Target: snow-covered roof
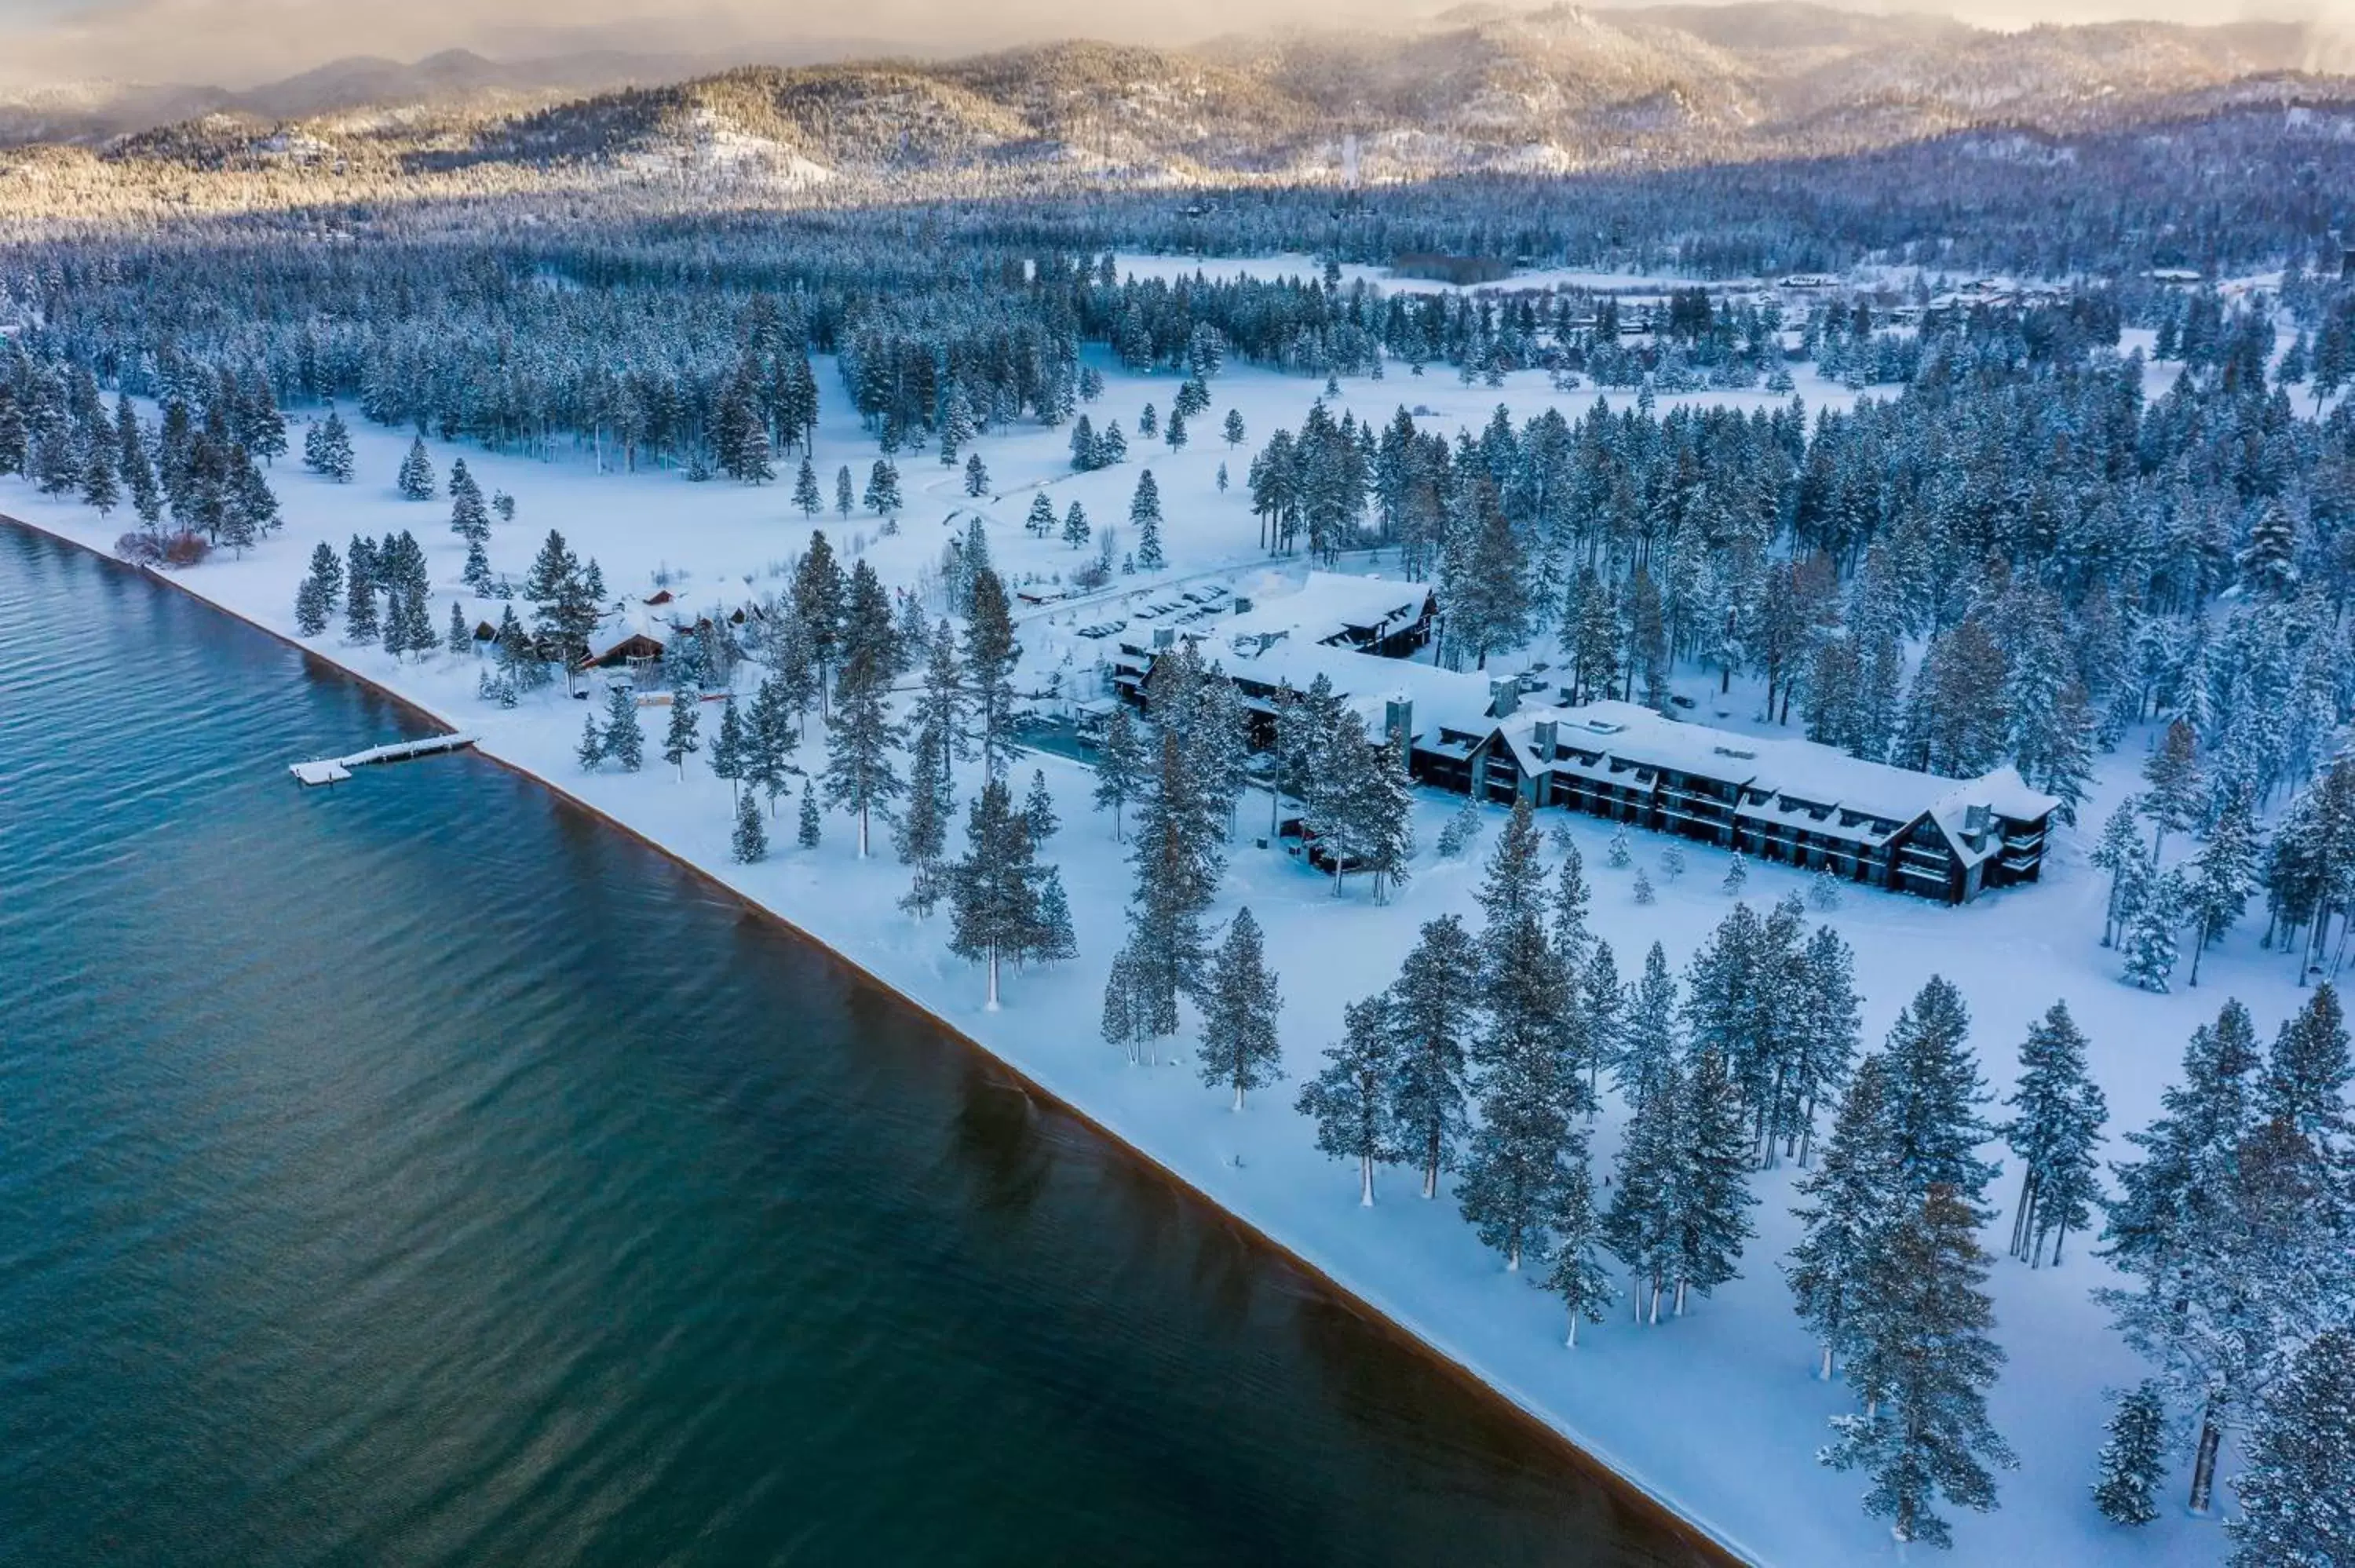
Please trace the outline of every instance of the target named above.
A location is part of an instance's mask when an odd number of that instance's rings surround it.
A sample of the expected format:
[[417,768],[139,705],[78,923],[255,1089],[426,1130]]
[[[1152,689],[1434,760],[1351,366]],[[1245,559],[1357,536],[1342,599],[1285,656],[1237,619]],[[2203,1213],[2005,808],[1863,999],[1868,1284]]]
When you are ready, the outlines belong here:
[[1288,684],[1296,691],[1306,691],[1322,673],[1336,691],[1379,728],[1388,702],[1400,697],[1412,704],[1412,722],[1417,735],[1435,741],[1442,727],[1485,737],[1492,727],[1490,687],[1487,676],[1446,670],[1410,660],[1391,659],[1287,637],[1248,657],[1235,650],[1205,649],[1206,657],[1219,658],[1231,676],[1273,686]]
[[[1796,737],[1757,736],[1675,720],[1636,705],[1606,700],[1564,708],[1525,708],[1499,727],[1523,754],[1539,722],[1554,721],[1558,743],[1603,753],[1621,761],[1703,777],[1768,794],[1769,802],[1744,805],[1745,814],[1780,816],[1812,832],[1848,833],[1838,813],[1850,813],[1900,827],[1932,814],[1967,860],[1972,853],[1963,832],[1971,807],[1984,807],[1996,818],[2033,822],[2058,808],[2058,799],[2031,789],[2008,766],[1969,781],[1860,759],[1828,746]],[[1524,763],[1592,777],[1595,771],[1566,759]],[[1832,814],[1817,822],[1806,807],[1828,809]]]
[[1209,628],[1220,642],[1238,648],[1276,639],[1291,642],[1328,643],[1348,639],[1372,640],[1386,637],[1422,618],[1433,593],[1430,584],[1375,577],[1312,571],[1297,590],[1254,600],[1252,607]]
[[602,661],[620,647],[636,638],[645,638],[658,647],[666,647],[672,635],[671,629],[662,620],[637,609],[631,609],[608,617],[589,638],[587,659],[591,662]]

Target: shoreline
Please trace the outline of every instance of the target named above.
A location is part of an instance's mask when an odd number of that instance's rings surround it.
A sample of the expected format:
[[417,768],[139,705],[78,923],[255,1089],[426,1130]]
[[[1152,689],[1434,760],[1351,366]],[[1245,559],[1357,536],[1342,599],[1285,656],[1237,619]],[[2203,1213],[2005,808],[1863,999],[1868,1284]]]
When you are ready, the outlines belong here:
[[[1558,1449],[1573,1469],[1609,1493],[1614,1504],[1630,1510],[1694,1553],[1729,1564],[1760,1563],[1708,1523],[1688,1515],[1661,1495],[1593,1453],[1537,1407],[1358,1291],[1071,1098],[1059,1094],[911,993],[782,913],[730,885],[709,868],[569,790],[558,780],[478,745],[472,749],[486,761],[548,791],[561,806],[577,810],[655,853],[915,1013],[1016,1086],[1035,1102],[1069,1117],[1182,1193],[1203,1205],[1229,1229],[1320,1288],[1328,1298]],[[180,575],[121,560],[103,549],[53,527],[0,512],[0,522],[72,547],[119,569],[135,572],[283,645],[447,733],[464,727],[419,700],[190,586]]]

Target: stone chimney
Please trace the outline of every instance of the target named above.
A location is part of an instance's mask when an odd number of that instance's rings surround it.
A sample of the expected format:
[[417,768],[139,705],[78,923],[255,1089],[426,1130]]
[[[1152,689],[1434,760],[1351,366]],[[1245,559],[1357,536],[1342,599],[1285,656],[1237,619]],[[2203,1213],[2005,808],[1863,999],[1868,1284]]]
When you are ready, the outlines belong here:
[[1509,678],[1492,678],[1490,682],[1491,694],[1490,717],[1500,720],[1509,716],[1517,710],[1519,693],[1518,681]]

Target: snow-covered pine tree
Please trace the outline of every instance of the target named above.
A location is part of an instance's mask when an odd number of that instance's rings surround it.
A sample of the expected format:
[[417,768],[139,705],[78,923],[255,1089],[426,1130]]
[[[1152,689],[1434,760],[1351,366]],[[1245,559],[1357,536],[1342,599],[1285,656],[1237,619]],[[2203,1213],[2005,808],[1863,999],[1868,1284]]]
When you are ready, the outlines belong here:
[[1010,677],[1022,652],[1014,636],[1008,599],[1001,578],[985,564],[973,576],[971,606],[964,644],[964,690],[972,710],[975,734],[986,772],[992,778],[1002,778],[1017,748],[1014,735],[1014,694]]
[[749,760],[750,743],[744,720],[732,690],[725,696],[719,727],[709,749],[709,760],[714,775],[731,783],[731,800],[741,799]]
[[1790,1071],[1782,1104],[1787,1108],[1779,1128],[1785,1155],[1792,1153],[1791,1139],[1796,1130],[1797,1160],[1803,1167],[1808,1164],[1818,1104],[1830,1098],[1845,1083],[1860,1043],[1860,1006],[1855,987],[1853,952],[1830,926],[1825,924],[1808,938],[1796,982],[1804,993],[1796,1002],[1786,997],[1781,1004],[1795,1006],[1796,1014]]
[[1096,781],[1092,797],[1095,810],[1110,807],[1114,812],[1115,842],[1123,841],[1123,813],[1127,802],[1139,797],[1146,783],[1147,752],[1126,704],[1117,705],[1106,719],[1096,759]]
[[1721,890],[1729,896],[1738,898],[1745,886],[1748,875],[1746,856],[1738,848],[1730,860]]
[[1657,1323],[1660,1299],[1672,1283],[1678,1261],[1677,1176],[1685,1141],[1681,1118],[1687,1104],[1683,1073],[1673,1055],[1666,1059],[1646,1097],[1635,1104],[1615,1160],[1612,1201],[1604,1224],[1607,1244],[1631,1272],[1636,1285],[1631,1293],[1636,1322]]
[[1233,1087],[1233,1110],[1244,1109],[1247,1090],[1266,1086],[1284,1077],[1276,1020],[1281,1005],[1277,976],[1265,966],[1262,934],[1247,906],[1231,919],[1227,937],[1211,963],[1199,995],[1201,1020],[1200,1072],[1206,1086]]
[[807,850],[817,848],[821,838],[821,816],[815,799],[813,778],[805,776],[798,813],[797,842],[799,847]]
[[[870,631],[846,637],[843,668],[836,683],[833,710],[827,720],[827,765],[824,774],[829,803],[858,819],[858,858],[869,857],[871,818],[900,796],[905,787],[892,762],[900,736],[887,707],[890,664],[888,611],[885,608],[884,635],[879,638]],[[871,579],[872,570],[861,560],[858,571]]]
[[1297,1112],[1316,1122],[1318,1150],[1335,1159],[1356,1159],[1359,1167],[1361,1205],[1374,1204],[1374,1166],[1395,1157],[1391,1085],[1397,1072],[1396,1033],[1389,1021],[1387,997],[1378,995],[1346,1006],[1342,1041],[1324,1052],[1327,1066],[1304,1087],[1295,1103]]
[[1060,536],[1073,550],[1084,547],[1090,540],[1092,531],[1083,505],[1074,499],[1066,514],[1061,529]]
[[1821,1460],[1838,1470],[1864,1469],[1872,1480],[1863,1502],[1868,1514],[1890,1519],[1895,1541],[1951,1546],[1951,1526],[1934,1508],[1940,1499],[1985,1513],[1996,1507],[1996,1488],[1987,1466],[2013,1467],[2017,1459],[1987,1418],[1986,1396],[2006,1358],[1987,1332],[1995,1323],[1991,1301],[1983,1289],[1989,1260],[1975,1241],[1976,1213],[1966,1195],[1942,1182],[1934,1184],[1894,1226],[1884,1232],[1853,1322],[1855,1346],[1846,1377],[1866,1404],[1862,1413],[1833,1418],[1837,1440],[1820,1452]]
[[731,843],[731,857],[739,863],[753,863],[765,859],[768,852],[767,832],[758,801],[751,793],[743,793],[738,798]]
[[1034,768],[1033,777],[1026,794],[1022,810],[1022,816],[1034,849],[1041,847],[1058,832],[1060,821],[1042,768]]
[[2087,859],[2094,867],[2110,873],[2102,947],[2111,947],[2114,942],[2125,885],[2144,864],[2137,825],[2138,809],[2135,798],[2122,800],[2105,822],[2096,843]]
[[2041,1019],[2031,1024],[2020,1054],[2020,1073],[2013,1094],[2004,1101],[2018,1113],[2001,1130],[2022,1168],[2022,1183],[2010,1245],[2011,1255],[2039,1266],[2048,1234],[2052,1237],[2052,1262],[2059,1263],[2068,1233],[2085,1228],[2099,1192],[2094,1150],[2102,1139],[2107,1107],[2101,1091],[2086,1074],[2086,1044],[2063,1002],[2056,1001]]
[[2197,757],[2197,738],[2193,726],[2181,717],[2170,722],[2146,764],[2142,773],[2148,790],[2139,798],[2141,809],[2155,829],[2149,859],[2154,866],[2159,864],[2164,838],[2169,831],[2188,831],[2198,820],[2202,780]]
[[1619,1051],[1611,1063],[1614,1085],[1631,1110],[1640,1109],[1658,1091],[1678,1059],[1681,1037],[1678,987],[1669,970],[1664,947],[1656,941],[1646,952],[1643,971],[1629,993],[1626,1015],[1619,1036]]
[[2229,1568],[2339,1568],[2355,1559],[2355,1329],[2341,1325],[2323,1330],[2296,1351],[2285,1375],[2265,1396],[2246,1444],[2246,1467],[2232,1483],[2243,1511],[2225,1527],[2235,1543]]
[[[2355,1178],[2355,1117],[2349,1109],[2348,1089],[2355,1078],[2355,1062],[2350,1062],[2349,1033],[2334,985],[2326,982],[2318,986],[2296,1016],[2284,1023],[2277,1033],[2258,1086],[2260,1115],[2287,1123],[2310,1141],[2318,1155],[2340,1179]],[[2347,1192],[2349,1202],[2355,1202],[2355,1184]]]
[[895,517],[903,503],[897,468],[889,459],[879,458],[872,466],[863,499],[868,510],[879,516],[888,518]]
[[989,476],[986,467],[978,452],[968,455],[964,470],[964,493],[971,498],[980,499],[989,494]]
[[1138,532],[1138,541],[1135,555],[1138,570],[1157,571],[1166,564],[1160,541],[1161,512],[1157,487],[1150,470],[1142,471],[1133,497],[1130,511],[1130,523]]
[[1348,807],[1351,839],[1359,867],[1373,876],[1376,903],[1386,903],[1390,888],[1405,884],[1413,853],[1410,781],[1398,746],[1376,739],[1362,745],[1359,765],[1349,771],[1353,787]]
[[1566,971],[1574,975],[1582,974],[1593,937],[1586,925],[1592,895],[1583,873],[1582,859],[1573,841],[1561,844],[1563,853],[1552,901],[1552,944]]
[[319,458],[315,467],[320,473],[337,483],[349,483],[354,477],[356,459],[348,428],[331,406],[320,429]]
[[2124,966],[2123,979],[2140,989],[2163,994],[2169,991],[2170,977],[2180,955],[2177,933],[2184,918],[2184,883],[2173,871],[2134,878],[2126,887],[2122,915]]
[[421,436],[414,438],[397,476],[396,491],[405,500],[415,502],[430,500],[434,493],[435,484],[433,466]]
[[972,804],[966,827],[966,853],[946,874],[953,919],[951,950],[958,956],[987,966],[986,1009],[999,1008],[1001,968],[1007,961],[1019,961],[1040,943],[1041,920],[1033,847],[1027,827],[1003,779],[989,779]]
[[1604,1247],[1604,1219],[1597,1208],[1589,1151],[1582,1139],[1568,1160],[1557,1187],[1554,1206],[1548,1219],[1550,1239],[1546,1273],[1534,1281],[1564,1299],[1568,1321],[1566,1346],[1575,1349],[1580,1319],[1600,1324],[1617,1293],[1600,1255]]
[[473,644],[472,633],[458,601],[453,599],[444,641],[445,651],[453,655],[462,655],[471,651]]
[[1422,1168],[1423,1198],[1434,1197],[1439,1172],[1453,1166],[1466,1126],[1467,1056],[1470,1029],[1480,1001],[1478,953],[1459,918],[1445,915],[1425,924],[1388,994],[1387,1020],[1393,1033],[1395,1073],[1391,1090],[1391,1115],[1403,1156]]
[[1686,868],[1686,858],[1680,847],[1671,843],[1663,850],[1660,859],[1661,867],[1668,877],[1672,881],[1680,878]]
[[1743,1241],[1755,1232],[1743,1212],[1757,1202],[1745,1184],[1753,1141],[1746,1132],[1743,1097],[1723,1054],[1705,1048],[1697,1054],[1682,1083],[1686,1104],[1678,1118],[1684,1140],[1673,1171],[1670,1202],[1673,1224],[1675,1316],[1685,1315],[1689,1292],[1708,1295],[1716,1286],[1739,1277],[1738,1263]]
[[1582,1010],[1587,1083],[1586,1103],[1590,1120],[1599,1107],[1600,1076],[1603,1066],[1619,1062],[1625,1046],[1625,1017],[1628,1001],[1626,988],[1621,982],[1614,951],[1608,941],[1597,938],[1578,978],[1579,1001]]
[[1993,1134],[1978,1109],[1991,1100],[1967,1044],[1969,1016],[1958,990],[1941,977],[1934,976],[1901,1012],[1887,1038],[1884,1052],[1889,1113],[1897,1154],[1911,1192],[1917,1195],[1932,1185],[1946,1185],[1976,1206],[1998,1170],[1974,1151]]
[[691,688],[675,694],[669,708],[668,720],[662,753],[663,759],[675,767],[679,781],[684,782],[686,759],[701,747],[699,736],[700,694]]
[[643,766],[643,735],[634,694],[629,687],[616,683],[607,688],[607,717],[604,728],[603,751],[626,772],[634,773]]
[[1828,913],[1840,907],[1843,896],[1842,881],[1828,863],[1820,867],[1810,880],[1808,900],[1810,906],[1819,912]]
[[1633,859],[1625,826],[1615,826],[1609,841],[1606,854],[1606,863],[1614,869],[1625,869]]
[[792,496],[793,504],[806,518],[813,518],[824,510],[825,501],[811,458],[805,451],[799,461]]
[[1634,902],[1640,906],[1649,906],[1655,902],[1656,895],[1654,888],[1646,874],[1639,868],[1631,887]]
[[795,721],[782,679],[773,674],[762,679],[745,719],[745,758],[742,771],[745,787],[760,791],[774,819],[777,800],[786,790],[789,764],[795,742]]
[[481,544],[490,537],[489,514],[479,484],[475,482],[463,457],[453,462],[448,486],[453,503],[451,532],[471,544]]
[[846,464],[838,467],[835,483],[835,509],[838,516],[847,520],[856,506],[854,483],[849,467]]
[[1904,1213],[1909,1202],[1890,1122],[1882,1063],[1879,1055],[1868,1055],[1856,1068],[1838,1107],[1820,1166],[1796,1182],[1794,1213],[1803,1225],[1803,1235],[1784,1266],[1798,1315],[1820,1345],[1819,1378],[1829,1381],[1839,1356],[1854,1348],[1852,1326],[1885,1232]]
[[2240,918],[2257,883],[2260,844],[2246,795],[2236,794],[2226,805],[2209,832],[2208,837],[2186,867],[2184,881],[2185,905],[2194,927],[2193,959],[2188,983],[2196,988],[2200,959],[2206,948]]
[[2157,1381],[2147,1379],[2119,1396],[2107,1424],[2107,1438],[2097,1457],[2098,1474],[2091,1493],[2101,1514],[2114,1523],[2137,1527],[2158,1518],[2157,1495],[2167,1468],[2166,1414],[2162,1388]]
[[324,630],[343,585],[343,567],[332,546],[323,540],[314,546],[306,577],[298,594],[296,610],[297,628],[303,636],[315,636]]
[[584,725],[581,737],[576,747],[576,763],[585,774],[597,770],[605,754],[603,739],[592,714],[584,715]]

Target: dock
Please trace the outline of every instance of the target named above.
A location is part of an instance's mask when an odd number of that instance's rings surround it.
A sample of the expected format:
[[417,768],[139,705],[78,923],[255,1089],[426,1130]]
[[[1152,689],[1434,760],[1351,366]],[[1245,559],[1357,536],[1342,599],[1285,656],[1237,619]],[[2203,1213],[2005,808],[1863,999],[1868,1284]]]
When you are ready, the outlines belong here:
[[336,784],[348,779],[356,768],[400,761],[465,748],[475,745],[476,737],[469,733],[456,732],[375,747],[339,758],[297,762],[290,765],[290,773],[304,787]]

